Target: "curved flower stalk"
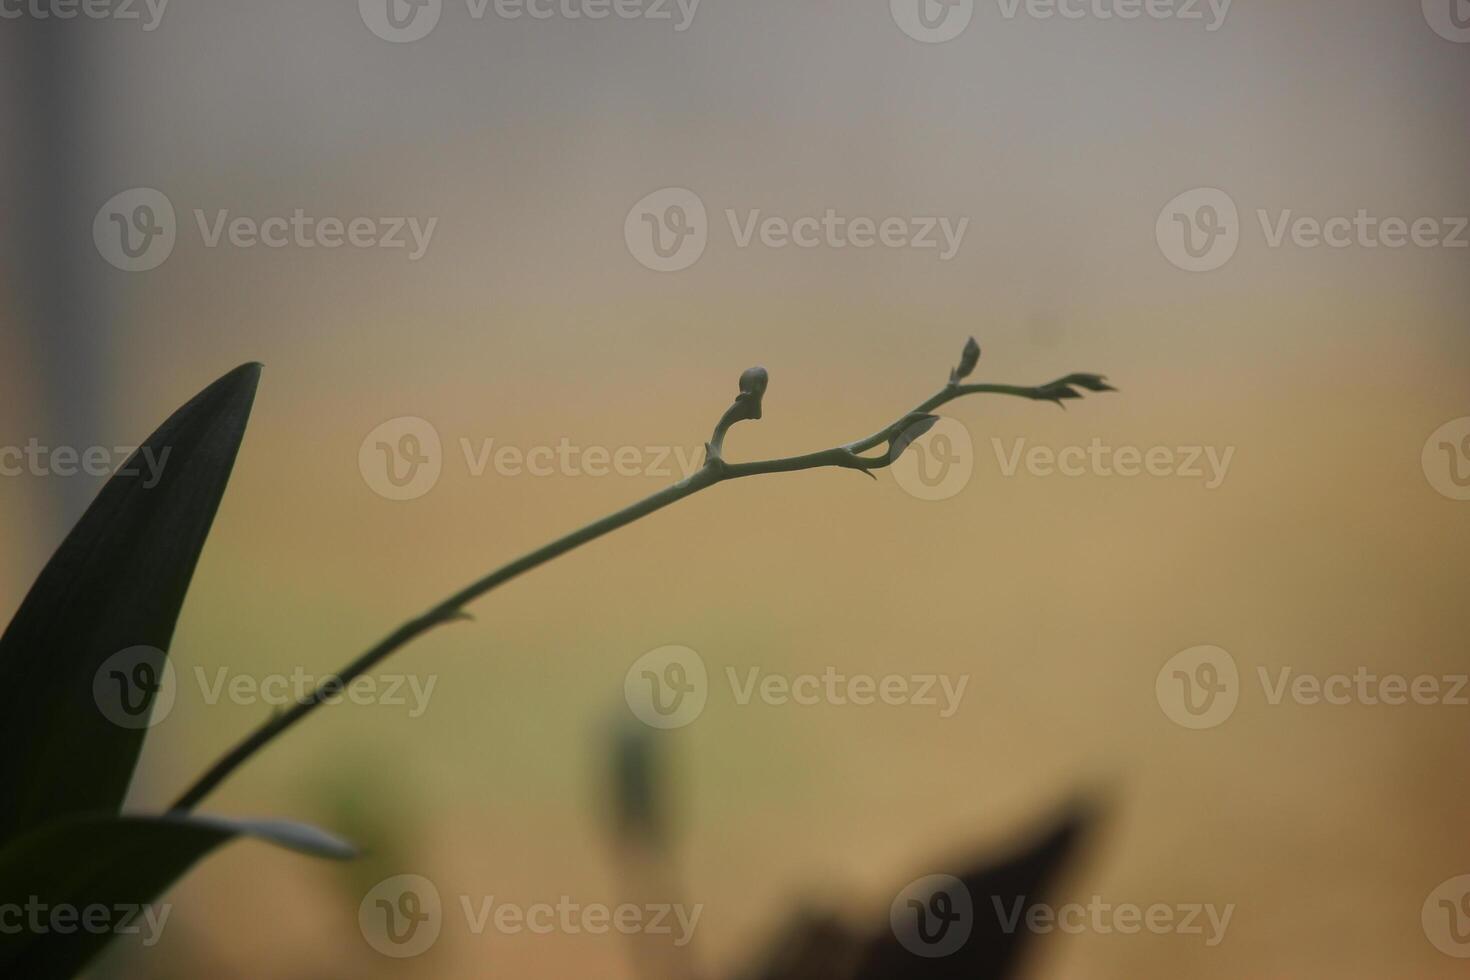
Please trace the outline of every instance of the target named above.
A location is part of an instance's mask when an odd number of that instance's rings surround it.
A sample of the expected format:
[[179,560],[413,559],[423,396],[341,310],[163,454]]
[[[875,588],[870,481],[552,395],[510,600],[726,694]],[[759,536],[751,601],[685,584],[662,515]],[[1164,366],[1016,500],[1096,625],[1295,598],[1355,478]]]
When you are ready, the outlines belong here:
[[714,485],[739,478],[828,467],[852,469],[869,474],[891,465],[900,453],[938,420],[931,411],[953,400],[974,394],[1001,394],[1057,404],[1082,397],[1083,392],[1115,391],[1101,375],[1077,373],[1037,386],[965,382],[977,365],[982,351],[972,337],[965,344],[958,364],[950,372],[947,384],[916,407],[869,436],[842,445],[797,456],[746,462],[730,462],[725,458],[724,443],[729,430],[740,421],[759,420],[770,376],[764,367],[752,367],[741,374],[734,401],[719,420],[707,445],[704,465],[688,477],[629,506],[571,532],[491,572],[395,629],[287,710],[274,715],[211,766],[172,806],[175,811],[189,811],[251,756],[397,650],[437,626],[470,618],[464,607],[504,583],[563,554]]

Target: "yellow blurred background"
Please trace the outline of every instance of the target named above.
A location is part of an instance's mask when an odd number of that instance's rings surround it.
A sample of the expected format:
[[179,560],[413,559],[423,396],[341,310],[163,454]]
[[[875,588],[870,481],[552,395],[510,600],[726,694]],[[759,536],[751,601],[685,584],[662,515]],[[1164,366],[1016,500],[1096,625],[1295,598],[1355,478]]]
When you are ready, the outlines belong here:
[[[1470,414],[1467,249],[1270,246],[1256,215],[1470,215],[1469,46],[1436,36],[1415,4],[1310,1],[1236,5],[1218,31],[1175,20],[1036,19],[981,2],[967,31],[942,45],[906,38],[883,4],[705,0],[685,32],[661,21],[474,18],[450,0],[434,33],[408,45],[375,38],[351,4],[266,3],[170,7],[156,30],[82,21],[76,182],[76,270],[98,314],[62,336],[30,311],[29,224],[7,220],[0,443],[133,444],[202,386],[243,360],[267,365],[250,428],[172,645],[180,698],[147,739],[131,805],[157,810],[269,710],[201,699],[193,670],[324,673],[488,569],[669,482],[660,476],[471,474],[460,444],[700,447],[751,364],[771,370],[763,420],[734,428],[725,448],[733,461],[802,452],[866,436],[939,388],[969,334],[983,345],[979,379],[1024,384],[1095,370],[1121,388],[1068,406],[978,396],[945,407],[972,435],[974,476],[959,494],[935,503],[840,470],[766,476],[718,486],[514,581],[388,662],[383,672],[438,677],[427,711],[338,704],[311,717],[222,786],[204,810],[307,819],[359,841],[369,856],[343,867],[241,842],[206,860],[169,894],[174,913],[157,949],[120,951],[100,976],[633,977],[623,936],[470,934],[452,913],[434,949],[412,960],[380,957],[357,930],[357,902],[383,876],[423,874],[446,896],[619,902],[603,784],[628,666],[665,643],[693,647],[712,671],[969,674],[963,708],[947,720],[913,707],[739,705],[718,683],[697,722],[658,737],[670,752],[685,898],[704,905],[694,949],[706,976],[731,976],[804,900],[881,927],[896,889],[950,855],[1013,838],[1078,791],[1107,791],[1108,825],[1054,899],[1236,905],[1227,940],[1209,948],[1196,936],[1048,935],[1026,960],[1029,977],[1457,977],[1465,968],[1426,939],[1420,905],[1444,879],[1470,872],[1470,706],[1269,704],[1256,672],[1448,674],[1465,672],[1470,505],[1435,492],[1420,452],[1439,425]],[[969,217],[964,246],[950,262],[920,250],[737,247],[723,212],[818,216],[828,207],[846,215]],[[205,248],[192,213],[289,214],[438,217],[429,251]],[[30,475],[0,479],[0,614],[7,618],[97,482]],[[1029,444],[1233,448],[1226,479],[1005,474],[999,455]],[[145,274],[114,270],[91,249],[90,215],[115,192],[157,187],[180,215],[174,254]],[[1241,667],[1241,703],[1224,725],[1194,732],[1171,722],[1155,698],[1155,676],[1173,654],[1202,643],[1224,647]],[[1161,254],[1154,223],[1169,199],[1194,187],[1221,187],[1241,209],[1239,251],[1215,272],[1181,272]],[[689,187],[709,209],[709,247],[686,271],[651,272],[631,256],[622,229],[634,202],[661,187]],[[385,500],[358,469],[359,445],[379,423],[405,415],[428,419],[443,440],[443,475],[422,498]],[[8,86],[7,116],[30,112],[27,89]]]

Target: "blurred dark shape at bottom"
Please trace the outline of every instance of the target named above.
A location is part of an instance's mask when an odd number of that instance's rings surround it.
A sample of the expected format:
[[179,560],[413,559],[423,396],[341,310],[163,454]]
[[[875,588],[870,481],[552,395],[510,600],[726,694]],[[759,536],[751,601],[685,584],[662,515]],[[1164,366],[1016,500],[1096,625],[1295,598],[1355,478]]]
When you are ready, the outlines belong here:
[[1042,901],[1062,871],[1076,859],[1101,820],[1101,806],[1091,801],[1071,805],[1026,845],[1001,856],[990,854],[948,863],[952,873],[925,875],[897,894],[888,922],[849,924],[836,914],[807,909],[795,915],[756,970],[741,974],[741,980],[1002,980],[1016,975],[1027,941],[1035,934],[1027,928],[1028,911]]
[[[1020,846],[945,861],[926,870],[895,895],[885,921],[852,922],[842,912],[812,904],[796,906],[768,948],[752,965],[731,975],[741,980],[1001,980],[1015,975],[1033,930],[1029,925],[1031,910],[1044,902],[1059,875],[1077,858],[1102,821],[1105,805],[1096,796],[1081,797],[1032,829]],[[613,835],[622,890],[627,897],[676,903],[684,893],[682,876],[670,838],[670,764],[658,733],[617,713],[608,738],[610,773],[607,814]],[[703,976],[692,949],[675,950],[635,943],[634,958],[640,980],[692,980]]]

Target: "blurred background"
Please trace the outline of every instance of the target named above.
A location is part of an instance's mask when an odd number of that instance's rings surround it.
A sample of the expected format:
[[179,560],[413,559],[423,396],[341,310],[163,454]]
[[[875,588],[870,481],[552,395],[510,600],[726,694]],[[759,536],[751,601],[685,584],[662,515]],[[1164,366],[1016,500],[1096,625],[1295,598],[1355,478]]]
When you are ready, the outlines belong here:
[[[770,368],[764,420],[735,427],[725,447],[735,461],[802,452],[868,435],[939,388],[970,334],[984,347],[977,379],[1031,385],[1079,370],[1106,374],[1122,391],[1054,405],[980,396],[943,408],[969,436],[968,475],[934,501],[896,477],[821,470],[723,484],[514,581],[385,664],[380,672],[436,681],[424,711],[383,703],[327,707],[254,759],[204,805],[212,813],[306,818],[362,843],[369,856],[341,867],[242,842],[208,859],[175,888],[162,942],[114,950],[99,977],[634,977],[638,968],[622,935],[471,933],[458,901],[619,903],[632,890],[616,849],[608,786],[630,664],[665,644],[694,649],[710,670],[708,705],[689,725],[659,733],[683,901],[704,906],[691,951],[705,976],[732,976],[803,902],[881,925],[896,892],[957,853],[1010,840],[1077,792],[1105,791],[1110,819],[1054,900],[1236,906],[1223,943],[1192,935],[1049,934],[1026,959],[1030,977],[1463,977],[1465,966],[1428,939],[1420,908],[1439,883],[1470,871],[1470,706],[1272,703],[1257,673],[1436,675],[1465,672],[1470,508],[1459,485],[1470,433],[1470,252],[1453,218],[1470,214],[1470,52],[1448,5],[1312,0],[1122,19],[1102,0],[1074,18],[987,0],[913,13],[879,2],[712,0],[661,16],[511,17],[461,1],[363,4],[173,2],[160,13],[60,20],[15,6],[0,27],[0,178],[0,446],[131,447],[206,383],[245,360],[267,365],[250,428],[172,645],[179,697],[147,739],[132,803],[157,810],[271,708],[207,697],[196,677],[323,674],[488,569],[672,481],[680,453],[697,453],[749,365]],[[102,479],[22,466],[0,478],[0,616],[7,617]],[[969,676],[953,716],[915,705],[740,704],[724,677],[761,673]],[[790,222],[831,210],[845,217],[969,219],[958,249],[740,244],[752,212]],[[433,881],[447,908],[439,941],[415,958],[385,958],[359,932],[358,904],[381,879],[410,872]],[[406,248],[209,245],[221,212],[259,222],[298,211],[315,220],[404,219]],[[1239,667],[1239,703],[1226,720],[1196,731],[1170,720],[1155,681],[1173,655],[1208,643]],[[1231,451],[1225,473],[1121,476],[1091,464],[1077,477],[1010,461],[1018,447],[1085,447]],[[515,473],[474,463],[489,442],[510,447],[664,447],[664,469]],[[370,434],[403,417],[426,422],[440,442],[432,485],[400,500],[373,471]],[[1272,244],[1278,223],[1359,214],[1439,226],[1441,243]],[[137,218],[135,187],[167,198],[173,247],[155,267],[129,272],[105,230]],[[680,213],[696,224],[692,264],[661,272],[636,233],[650,221],[672,235]],[[1179,214],[1204,238],[1213,213],[1226,231],[1203,261],[1168,236]],[[925,22],[970,14],[960,33],[940,42]],[[407,221],[433,232],[417,258]]]

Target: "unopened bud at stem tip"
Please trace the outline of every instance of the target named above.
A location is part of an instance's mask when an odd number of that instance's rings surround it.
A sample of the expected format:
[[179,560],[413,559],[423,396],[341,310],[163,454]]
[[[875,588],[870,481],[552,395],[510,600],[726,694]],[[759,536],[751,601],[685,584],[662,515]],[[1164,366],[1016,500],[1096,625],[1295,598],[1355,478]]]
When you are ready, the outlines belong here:
[[952,370],[950,378],[951,383],[957,383],[970,375],[977,365],[981,354],[980,346],[973,336],[966,340],[959,365]]
[[756,366],[745,370],[741,375],[739,381],[740,393],[759,398],[763,395],[768,383],[768,372],[764,367]]

